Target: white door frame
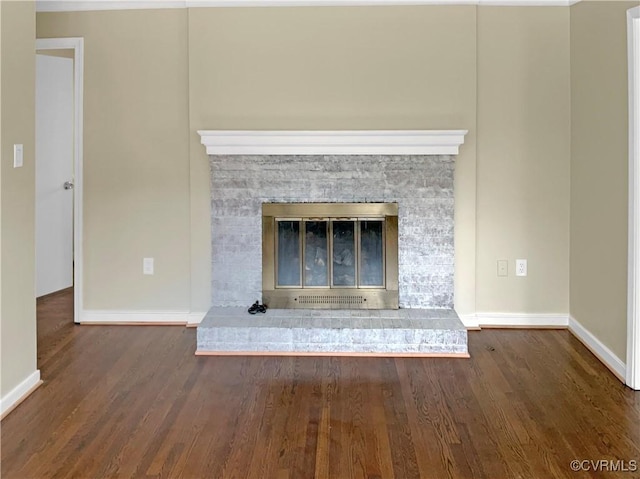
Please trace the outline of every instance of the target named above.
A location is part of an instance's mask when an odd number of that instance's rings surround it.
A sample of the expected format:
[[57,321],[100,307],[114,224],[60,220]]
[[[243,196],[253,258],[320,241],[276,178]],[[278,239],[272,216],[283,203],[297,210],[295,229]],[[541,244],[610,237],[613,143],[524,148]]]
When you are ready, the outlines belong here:
[[629,94],[629,215],[628,278],[628,313],[627,317],[628,329],[627,339],[626,384],[633,389],[640,390],[640,238],[640,135],[638,131],[640,125],[640,6],[627,11],[628,61],[629,66],[628,70],[629,80],[628,88]]
[[70,49],[74,50],[74,189],[74,231],[73,235],[74,247],[73,255],[74,259],[74,322],[79,324],[83,305],[83,178],[83,72],[84,38],[50,38],[50,39],[36,39],[36,50],[47,50]]

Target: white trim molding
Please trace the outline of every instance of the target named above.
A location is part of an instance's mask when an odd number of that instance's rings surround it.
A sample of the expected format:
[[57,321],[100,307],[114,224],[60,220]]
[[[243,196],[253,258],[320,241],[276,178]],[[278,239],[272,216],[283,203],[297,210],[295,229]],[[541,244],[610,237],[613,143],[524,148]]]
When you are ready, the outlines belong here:
[[640,6],[627,10],[628,64],[629,130],[629,186],[628,229],[629,233],[628,246],[628,266],[627,359],[626,384],[636,390],[640,390],[640,135],[638,131],[640,127]]
[[352,6],[401,6],[424,5],[466,5],[489,6],[548,6],[567,7],[579,2],[581,0],[36,0],[36,12],[96,11],[105,10],[160,9],[192,8],[241,7],[329,7]]
[[190,313],[187,311],[138,311],[110,310],[86,310],[82,312],[80,320],[81,324],[156,324],[179,325],[188,325],[190,318]]
[[464,142],[464,138],[468,130],[419,130],[397,131],[389,130],[379,131],[375,130],[363,131],[244,131],[202,130],[198,132],[208,155],[457,155],[459,148]]
[[625,363],[619,358],[605,345],[595,336],[573,317],[569,318],[569,331],[577,338],[619,379],[624,382],[626,371]]
[[192,312],[188,314],[187,326],[190,327],[194,327],[200,324],[202,320],[203,320],[207,313],[207,311],[201,311],[199,312]]
[[43,383],[40,378],[40,371],[36,370],[19,384],[0,399],[0,418],[4,417],[15,408],[35,390],[39,386]]
[[157,9],[166,9],[187,8],[187,2],[183,0],[182,1],[162,0],[36,0],[36,12],[63,12],[86,11],[128,10]]
[[483,312],[485,313],[465,314],[459,315],[461,321],[466,328],[472,330],[478,330],[484,328],[517,328],[566,329],[569,325],[569,315],[559,313],[543,314],[515,313]]
[[480,328],[541,328],[564,329],[568,327],[569,323],[569,318],[568,314],[553,313],[549,314],[509,313],[476,313],[475,317]]
[[83,169],[83,121],[84,39],[80,37],[36,39],[36,50],[74,49],[74,179],[73,210],[74,220],[73,243],[74,276],[73,280],[74,286],[74,323],[80,323],[80,313],[83,309]]
[[480,330],[481,328],[477,316],[474,312],[474,314],[459,314],[459,317],[464,326],[469,330]]

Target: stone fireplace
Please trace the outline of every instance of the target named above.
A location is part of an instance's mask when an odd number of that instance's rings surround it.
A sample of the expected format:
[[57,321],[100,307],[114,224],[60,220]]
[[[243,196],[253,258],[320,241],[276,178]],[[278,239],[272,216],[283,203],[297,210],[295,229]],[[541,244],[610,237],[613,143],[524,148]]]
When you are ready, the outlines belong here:
[[244,307],[263,299],[263,228],[262,209],[264,204],[315,203],[397,203],[398,245],[398,307],[403,308],[453,308],[454,253],[454,199],[453,194],[454,158],[466,132],[454,131],[400,132],[200,132],[209,155],[211,179],[212,269],[212,305],[216,307]]
[[[211,288],[212,308],[198,330],[198,354],[240,354],[253,351],[268,354],[383,354],[454,355],[467,357],[466,331],[453,309],[454,275],[454,159],[467,131],[402,131],[285,132],[199,131],[209,156],[211,187]],[[266,315],[249,316],[246,309],[257,300],[269,305]]]

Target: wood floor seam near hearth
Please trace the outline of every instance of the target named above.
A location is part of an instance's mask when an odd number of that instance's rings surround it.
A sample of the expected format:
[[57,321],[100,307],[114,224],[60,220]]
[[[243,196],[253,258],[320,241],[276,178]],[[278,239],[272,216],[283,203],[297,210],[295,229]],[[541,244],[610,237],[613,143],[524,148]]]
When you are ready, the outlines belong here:
[[469,353],[381,353],[359,352],[302,352],[280,351],[202,351],[196,350],[195,355],[198,356],[266,356],[285,357],[289,356],[293,357],[297,356],[304,357],[336,357],[385,358],[458,358],[470,358]]

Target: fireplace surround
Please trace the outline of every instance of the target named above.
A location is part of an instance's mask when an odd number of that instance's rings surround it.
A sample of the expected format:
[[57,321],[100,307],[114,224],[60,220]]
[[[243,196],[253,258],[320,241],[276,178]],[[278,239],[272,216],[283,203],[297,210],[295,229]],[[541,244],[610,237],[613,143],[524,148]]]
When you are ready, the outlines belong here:
[[270,203],[398,203],[398,307],[403,308],[453,308],[454,245],[453,190],[454,159],[467,131],[449,131],[285,132],[251,132],[205,131],[199,132],[209,155],[211,171],[212,275],[212,307],[243,307],[263,299],[262,204]]
[[[211,171],[211,195],[212,307],[198,328],[196,354],[213,355],[320,355],[431,356],[468,357],[466,330],[453,309],[454,237],[453,178],[455,157],[467,131],[351,132],[207,132],[199,132],[209,155]],[[392,291],[397,282],[397,305],[378,305],[379,309],[353,309],[353,304],[322,304],[287,310],[270,294],[278,290],[298,290],[286,301],[319,301],[307,292],[329,284],[342,289],[349,303],[366,291],[385,287]],[[265,314],[249,315],[246,308],[258,298],[272,304]],[[276,270],[280,255],[294,259],[280,274]],[[271,293],[262,289],[264,276],[276,286]],[[363,270],[361,264],[364,256],[377,259]],[[272,255],[271,267],[263,252],[266,246]],[[397,271],[387,260],[397,255]],[[398,252],[388,250],[390,237]],[[387,240],[384,248],[379,244],[382,237]],[[386,210],[370,212],[370,207]]]

